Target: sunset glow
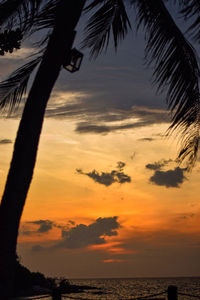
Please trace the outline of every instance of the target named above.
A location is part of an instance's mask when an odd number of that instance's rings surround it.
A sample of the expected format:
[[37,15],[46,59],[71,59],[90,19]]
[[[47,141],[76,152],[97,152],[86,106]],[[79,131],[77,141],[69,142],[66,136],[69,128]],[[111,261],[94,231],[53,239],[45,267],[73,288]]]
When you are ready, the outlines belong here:
[[[171,276],[196,276],[200,274],[199,252],[200,248],[200,208],[199,193],[200,164],[199,159],[191,173],[186,172],[185,166],[177,164],[176,159],[179,147],[177,135],[165,136],[170,119],[166,109],[164,94],[158,96],[151,84],[151,70],[145,70],[143,63],[143,44],[141,36],[136,39],[129,35],[115,56],[113,49],[95,61],[89,61],[86,50],[83,66],[77,74],[71,75],[63,70],[52,94],[47,110],[39,147],[37,161],[33,179],[23,214],[18,241],[18,252],[24,264],[34,271],[41,271],[48,275],[65,276],[71,278],[110,277]],[[0,118],[1,131],[0,140],[1,153],[0,158],[1,194],[5,183],[22,108],[21,104],[19,108],[12,116]],[[28,44],[24,49],[0,58],[0,78],[2,79],[23,62],[24,55],[33,53]]]

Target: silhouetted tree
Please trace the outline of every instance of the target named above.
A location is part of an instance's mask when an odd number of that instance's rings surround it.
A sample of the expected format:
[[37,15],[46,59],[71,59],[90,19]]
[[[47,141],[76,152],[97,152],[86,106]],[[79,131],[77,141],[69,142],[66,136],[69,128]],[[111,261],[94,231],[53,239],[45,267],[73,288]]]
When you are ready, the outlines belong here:
[[[38,145],[46,106],[51,92],[67,54],[69,55],[74,36],[74,30],[82,12],[86,0],[1,0],[0,5],[0,26],[2,34],[7,29],[14,30],[19,27],[24,39],[37,30],[50,29],[50,33],[44,30],[44,36],[40,43],[41,48],[34,59],[11,74],[9,78],[0,84],[0,105],[2,109],[9,107],[11,111],[19,104],[25,92],[29,78],[34,69],[40,64],[28,97],[25,104],[24,110],[19,127],[10,168],[0,208],[0,300],[7,300],[11,298],[17,237],[19,224],[26,197],[31,181],[35,164]],[[166,89],[168,104],[173,113],[171,129],[180,127],[185,137],[183,147],[178,158],[183,159],[187,157],[190,165],[194,162],[199,144],[199,68],[194,50],[176,24],[166,7],[164,2],[171,2],[175,7],[180,9],[181,14],[185,19],[190,18],[193,22],[189,29],[195,33],[195,39],[199,42],[199,19],[200,6],[199,1],[193,0],[189,1],[183,0],[172,1],[156,0],[126,0],[135,7],[137,16],[136,21],[138,26],[143,25],[146,35],[146,55],[149,62],[154,64],[154,76],[159,90]],[[124,38],[130,25],[125,8],[125,0],[88,0],[86,11],[95,10],[87,23],[83,46],[91,48],[91,54],[94,58],[107,46],[112,31],[115,47]]]
[[20,28],[15,29],[17,30],[5,30],[4,32],[0,33],[0,54],[2,57],[5,53],[6,52],[12,53],[14,49],[20,49],[22,37],[22,34]]
[[[67,51],[70,51],[74,33],[74,29],[80,17],[85,1],[81,0],[62,0],[45,2],[44,6],[38,11],[38,15],[33,16],[28,14],[31,23],[34,17],[38,17],[34,24],[40,23],[39,19],[42,13],[52,16],[50,22],[48,17],[40,18],[49,24],[40,27],[50,27],[53,28],[52,32],[49,37],[48,42],[43,55],[36,59],[19,70],[1,86],[4,98],[1,93],[1,105],[2,107],[7,103],[13,107],[21,97],[25,89],[30,73],[37,64],[41,61],[40,65],[28,97],[25,106],[16,139],[12,161],[0,207],[0,299],[3,300],[11,299],[12,284],[14,276],[14,264],[19,223],[29,186],[32,178],[36,157],[40,133],[41,131],[46,105],[55,82],[58,76]],[[22,24],[24,27],[24,35],[28,29],[29,33],[33,25],[28,23],[26,18],[26,24]],[[5,91],[11,88],[8,82],[12,84],[12,91],[9,96]],[[0,14],[4,8],[4,2],[0,8]],[[29,4],[29,1],[20,1]],[[22,18],[24,12],[22,7]],[[38,6],[39,1],[35,1]],[[9,0],[6,2],[14,2]]]
[[25,290],[26,289],[30,289],[32,286],[31,273],[27,268],[22,265],[21,264],[19,260],[16,260],[15,267],[15,273],[14,288],[14,295],[16,296],[20,295],[21,291]]
[[56,279],[54,278],[46,278],[42,273],[38,272],[31,272],[29,269],[22,265],[18,257],[16,255],[15,267],[15,271],[14,290],[14,296],[29,296],[34,295],[35,291],[35,287],[39,287],[41,291],[43,290],[51,292],[52,289],[56,287]]

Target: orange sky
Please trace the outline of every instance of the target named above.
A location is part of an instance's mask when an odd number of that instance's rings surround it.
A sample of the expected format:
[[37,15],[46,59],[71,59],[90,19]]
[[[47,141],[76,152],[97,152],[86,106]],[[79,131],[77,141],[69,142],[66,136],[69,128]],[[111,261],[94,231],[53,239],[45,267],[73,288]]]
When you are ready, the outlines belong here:
[[[128,42],[120,48],[118,59],[112,52],[98,61],[89,63],[87,59],[80,72],[72,77],[63,71],[51,98],[48,108],[40,143],[38,157],[33,179],[22,218],[18,244],[18,252],[24,264],[34,270],[40,271],[52,276],[81,277],[123,277],[146,276],[195,276],[200,275],[199,253],[200,241],[199,235],[200,231],[199,219],[200,213],[199,191],[199,161],[191,173],[186,173],[184,166],[178,166],[175,162],[177,151],[177,139],[162,137],[168,127],[164,104],[163,96],[156,96],[149,83],[150,76],[138,62],[142,60],[139,45],[131,64],[135,67],[131,67],[128,59],[124,62],[124,52],[128,56],[133,49],[127,49]],[[0,140],[1,156],[0,154],[0,187],[2,192],[10,162],[14,140],[20,116],[16,114],[11,119],[0,118],[1,131]],[[26,48],[11,56],[0,58],[1,71],[0,76],[1,80],[13,68],[23,62],[24,53],[30,53],[31,48]],[[126,175],[125,181],[120,183],[121,177]],[[118,162],[124,163],[120,170]]]

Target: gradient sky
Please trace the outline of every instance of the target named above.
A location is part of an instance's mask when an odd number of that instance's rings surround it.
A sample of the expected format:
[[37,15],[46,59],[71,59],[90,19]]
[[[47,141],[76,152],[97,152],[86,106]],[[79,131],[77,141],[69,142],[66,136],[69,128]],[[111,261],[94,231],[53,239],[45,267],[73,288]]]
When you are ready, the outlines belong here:
[[[95,61],[90,61],[86,49],[82,69],[74,75],[62,70],[49,102],[39,147],[38,157],[33,179],[22,218],[18,244],[18,253],[21,257],[22,263],[34,271],[39,271],[52,276],[65,276],[69,278],[163,276],[200,276],[200,226],[199,221],[200,211],[199,192],[200,165],[198,161],[192,173],[187,173],[184,166],[178,166],[174,161],[179,150],[178,140],[175,136],[166,139],[165,135],[170,120],[166,108],[164,95],[156,95],[156,89],[152,87],[152,71],[144,65],[144,43],[142,34],[135,35],[134,28],[119,48],[117,54],[112,47]],[[5,182],[22,107],[10,117],[0,118],[0,188],[2,192]],[[24,57],[35,51],[28,41],[21,50],[0,58],[0,80],[4,79],[11,71],[25,62]],[[79,36],[74,44],[78,45]]]

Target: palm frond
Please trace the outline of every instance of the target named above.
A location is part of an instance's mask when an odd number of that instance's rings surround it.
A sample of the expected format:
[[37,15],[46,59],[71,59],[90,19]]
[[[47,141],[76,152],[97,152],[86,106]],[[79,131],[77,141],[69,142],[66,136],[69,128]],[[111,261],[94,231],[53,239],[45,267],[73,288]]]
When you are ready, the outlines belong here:
[[55,20],[57,5],[58,1],[56,0],[52,1],[51,1],[45,4],[39,12],[34,18],[34,22],[32,22],[33,32],[44,29],[52,28],[55,24]]
[[[200,142],[200,118],[198,118],[193,124],[183,132],[182,133],[184,137],[182,141],[181,150],[178,156],[177,161],[179,163],[180,163],[185,160],[187,161],[187,169],[188,171],[192,170],[193,167],[197,159]],[[200,107],[195,108],[199,111]]]
[[173,4],[178,4],[179,6],[180,7],[184,7],[187,3],[188,5],[188,0],[172,0],[174,1],[170,0],[164,0],[164,2],[168,2],[172,3],[173,1]]
[[195,41],[196,41],[200,42],[200,1],[196,0],[190,0],[192,1],[188,1],[184,8],[181,11],[181,13],[185,18],[187,21],[188,19],[192,20],[192,23],[188,29],[187,32],[191,33]]
[[94,0],[86,9],[87,12],[94,9],[99,6],[101,6],[96,11],[90,18],[85,28],[85,34],[86,36],[82,43],[82,47],[87,47],[91,49],[90,53],[91,57],[96,57],[104,50],[102,49],[107,49],[110,37],[111,31],[113,35],[114,43],[116,49],[120,40],[124,39],[125,35],[127,34],[128,28],[131,28],[130,22],[127,14],[123,0],[108,0],[102,1],[98,0]]
[[26,22],[31,21],[38,12],[41,4],[42,4],[43,0],[6,0],[0,2],[0,23],[1,27],[7,27],[11,28],[16,26],[25,27]]
[[30,77],[31,74],[42,59],[42,55],[41,55],[26,64],[13,72],[8,78],[0,83],[0,108],[1,110],[7,108],[9,109],[9,112],[12,112],[14,108],[18,106],[21,101],[23,96],[26,92],[28,81]]
[[[31,26],[32,26],[32,30],[31,33],[41,30],[46,29],[51,29],[54,27],[56,20],[57,9],[58,9],[60,3],[62,6],[62,1],[58,0],[52,0],[50,1],[45,3],[45,4],[40,10],[36,16],[35,16]],[[73,1],[68,1],[68,8],[66,8],[66,14],[66,18],[70,18],[67,15],[70,11],[71,10]],[[50,36],[49,35],[48,33],[46,37]]]
[[[148,61],[154,65],[154,83],[156,83],[159,91],[167,90],[167,100],[168,106],[172,113],[172,123],[169,129],[171,131],[178,128],[188,136],[183,145],[184,148],[193,137],[194,134],[198,139],[199,134],[194,125],[199,123],[199,109],[200,105],[199,82],[198,84],[200,73],[199,68],[195,52],[192,46],[186,39],[175,23],[164,4],[162,0],[134,0],[133,2],[137,10],[138,26],[143,25],[146,32],[146,38],[147,42],[146,49],[146,57]],[[178,158],[184,160],[187,157],[182,153],[189,153],[181,151]],[[189,160],[189,165],[196,156],[195,154]],[[193,154],[197,151],[193,142]]]

